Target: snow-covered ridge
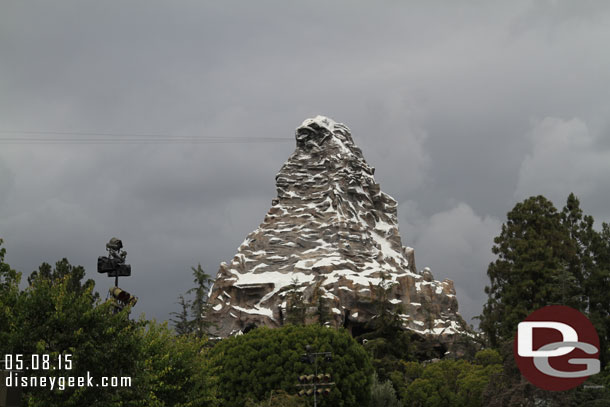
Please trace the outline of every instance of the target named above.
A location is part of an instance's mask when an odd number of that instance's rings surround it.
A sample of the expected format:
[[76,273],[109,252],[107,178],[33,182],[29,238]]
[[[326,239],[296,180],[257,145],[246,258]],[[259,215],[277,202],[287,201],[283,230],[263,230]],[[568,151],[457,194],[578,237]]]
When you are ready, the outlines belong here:
[[391,287],[391,302],[402,307],[405,327],[424,334],[443,335],[458,332],[461,325],[453,283],[448,280],[441,282],[434,280],[429,272],[418,272],[415,267],[413,249],[402,246],[397,220],[397,201],[381,191],[374,178],[374,168],[367,164],[360,150],[353,141],[348,127],[324,116],[317,116],[303,122],[295,131],[297,147],[276,176],[277,197],[272,200],[271,207],[260,226],[248,235],[230,263],[222,263],[209,298],[213,305],[210,317],[220,326],[222,335],[242,329],[249,324],[276,326],[282,325],[285,319],[287,298],[290,290],[297,288],[311,304],[320,295],[327,301],[333,316],[332,324],[347,326],[364,323],[373,316],[371,305],[376,287],[383,282]]

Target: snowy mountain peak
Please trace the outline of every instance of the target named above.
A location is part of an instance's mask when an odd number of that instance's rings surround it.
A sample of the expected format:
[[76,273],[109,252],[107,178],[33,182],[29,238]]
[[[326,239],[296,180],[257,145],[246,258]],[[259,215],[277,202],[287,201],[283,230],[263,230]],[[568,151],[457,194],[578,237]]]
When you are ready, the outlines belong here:
[[374,178],[374,168],[367,164],[360,150],[353,141],[348,127],[324,116],[307,119],[296,129],[296,149],[284,164],[276,177],[277,196],[259,228],[249,234],[230,263],[222,263],[210,296],[212,307],[210,317],[221,328],[220,335],[244,329],[248,325],[280,326],[285,323],[289,293],[296,288],[312,308],[321,295],[331,311],[329,323],[335,326],[345,326],[349,329],[362,329],[374,315],[373,301],[378,284],[386,284],[390,287],[391,303],[402,306],[402,317],[405,327],[424,335],[452,335],[462,330],[462,320],[457,311],[457,302],[452,282],[448,280],[441,282],[433,280],[430,273],[419,273],[415,268],[413,249],[402,246],[397,220],[397,202],[382,191]]

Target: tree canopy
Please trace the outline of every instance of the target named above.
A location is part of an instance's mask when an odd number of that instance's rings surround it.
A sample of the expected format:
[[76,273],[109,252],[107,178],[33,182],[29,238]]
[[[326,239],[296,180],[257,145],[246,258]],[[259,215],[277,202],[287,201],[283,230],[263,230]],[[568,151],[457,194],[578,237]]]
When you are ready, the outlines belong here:
[[492,251],[498,258],[489,265],[487,272],[491,284],[485,288],[488,298],[483,310],[480,327],[486,335],[491,345],[496,346],[513,338],[518,324],[531,312],[546,305],[560,304],[570,306],[586,314],[600,333],[602,362],[608,362],[608,335],[610,331],[610,298],[607,294],[607,289],[610,285],[610,227],[604,222],[600,231],[595,230],[593,217],[583,214],[579,201],[574,194],[570,194],[563,209],[560,213],[549,200],[542,196],[531,197],[517,204],[507,215],[507,220],[502,226],[500,235],[495,237]]
[[130,377],[131,386],[109,388],[103,387],[67,387],[62,390],[57,387],[52,391],[47,387],[24,388],[23,401],[28,407],[81,406],[108,407],[129,406],[138,407],[215,405],[214,386],[208,372],[204,346],[206,340],[190,336],[179,338],[166,326],[142,319],[135,321],[129,319],[130,306],[117,313],[111,303],[102,301],[94,289],[94,280],[82,281],[86,272],[82,266],[72,266],[66,258],[56,263],[54,267],[44,263],[28,277],[28,287],[19,290],[19,274],[4,262],[5,250],[0,249],[0,350],[1,354],[24,355],[26,368],[32,355],[49,355],[56,366],[58,358],[68,356],[72,362],[69,371],[65,362],[62,369],[28,369],[26,375],[54,377],[56,382],[61,377],[91,376],[98,385],[102,377]]
[[301,360],[308,344],[316,352],[332,352],[332,361],[326,361],[322,358],[318,358],[317,363],[318,373],[329,373],[335,385],[331,387],[331,394],[318,398],[318,405],[343,407],[360,406],[368,400],[370,383],[373,371],[369,357],[362,347],[353,339],[347,331],[324,327],[315,324],[307,326],[289,325],[281,328],[271,329],[264,327],[257,328],[244,335],[228,338],[215,345],[212,351],[213,374],[217,376],[219,396],[222,401],[222,406],[243,406],[249,399],[256,402],[268,399],[272,391],[282,390],[294,394],[300,389],[297,385],[299,376],[315,373],[315,365]]

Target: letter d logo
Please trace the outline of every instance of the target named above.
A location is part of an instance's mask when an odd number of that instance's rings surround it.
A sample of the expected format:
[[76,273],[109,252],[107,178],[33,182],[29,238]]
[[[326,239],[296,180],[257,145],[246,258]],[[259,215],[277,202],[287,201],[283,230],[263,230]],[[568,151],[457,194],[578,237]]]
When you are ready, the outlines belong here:
[[562,334],[562,342],[578,342],[578,334],[572,327],[566,324],[558,322],[538,321],[527,321],[519,323],[517,336],[518,338],[518,355],[522,357],[555,357],[565,355],[571,352],[575,348],[570,346],[563,347],[550,351],[543,351],[539,350],[535,351],[532,349],[533,343],[533,328],[539,328],[554,329],[558,331]]

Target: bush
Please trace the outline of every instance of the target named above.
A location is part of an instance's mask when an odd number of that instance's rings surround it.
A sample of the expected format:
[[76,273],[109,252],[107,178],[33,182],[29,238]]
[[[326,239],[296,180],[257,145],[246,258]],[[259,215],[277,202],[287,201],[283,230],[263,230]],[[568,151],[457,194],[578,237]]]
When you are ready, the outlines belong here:
[[380,384],[377,374],[375,373],[373,377],[371,388],[371,397],[369,405],[371,407],[400,407],[401,405],[396,396],[396,393],[390,381],[386,381]]
[[[445,360],[430,364],[419,370],[413,364],[410,369],[412,373],[422,372],[420,377],[415,378],[404,391],[403,398],[407,405],[417,407],[439,407],[444,406],[467,407],[477,407],[482,405],[482,395],[491,377],[502,372],[502,367],[498,364],[489,364],[485,366],[477,364],[472,364],[464,360]],[[480,354],[479,359],[487,361],[495,360],[495,355],[489,352]]]
[[318,325],[302,326],[291,326],[274,329],[263,327],[252,330],[247,334],[225,339],[213,347],[211,355],[214,375],[217,376],[219,396],[222,406],[243,407],[248,399],[257,402],[269,399],[271,392],[281,390],[294,394],[298,392],[298,376],[306,374],[313,374],[315,369],[314,365],[301,361],[301,355],[305,353],[306,345],[311,345],[314,352],[332,352],[332,361],[317,360],[318,373],[330,373],[334,383],[330,395],[319,397],[318,406],[329,406],[346,407],[367,405],[371,378],[373,371],[369,356],[347,331],[323,327]]

